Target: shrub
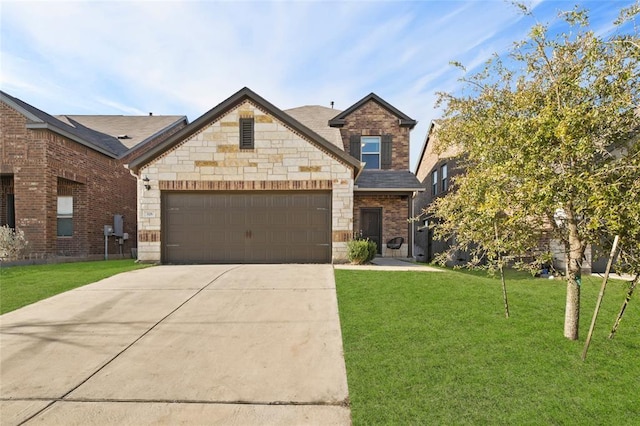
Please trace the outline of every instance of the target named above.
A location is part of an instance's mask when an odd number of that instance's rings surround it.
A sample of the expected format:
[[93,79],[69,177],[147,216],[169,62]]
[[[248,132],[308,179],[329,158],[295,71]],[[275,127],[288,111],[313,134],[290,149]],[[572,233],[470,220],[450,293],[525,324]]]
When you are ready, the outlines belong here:
[[375,256],[377,252],[377,247],[376,243],[367,239],[356,239],[348,242],[348,258],[351,263],[358,264],[364,264],[370,262]]
[[0,226],[0,260],[3,260],[7,261],[19,259],[24,253],[28,244],[28,243],[25,239],[23,230],[18,229],[14,230],[8,226]]

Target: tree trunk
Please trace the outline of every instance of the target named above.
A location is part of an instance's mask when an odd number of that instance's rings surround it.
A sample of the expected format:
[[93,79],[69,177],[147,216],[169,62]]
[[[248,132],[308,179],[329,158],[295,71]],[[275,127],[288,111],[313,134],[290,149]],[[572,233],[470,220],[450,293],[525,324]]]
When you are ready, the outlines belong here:
[[573,211],[569,207],[566,211],[567,216],[568,238],[567,286],[564,329],[564,336],[571,340],[578,340],[579,334],[580,287],[581,285],[581,265],[585,247],[580,238],[577,225]]
[[580,299],[580,277],[576,277],[575,274],[569,273],[567,277],[567,287],[565,312],[564,333],[565,337],[571,340],[578,340]]

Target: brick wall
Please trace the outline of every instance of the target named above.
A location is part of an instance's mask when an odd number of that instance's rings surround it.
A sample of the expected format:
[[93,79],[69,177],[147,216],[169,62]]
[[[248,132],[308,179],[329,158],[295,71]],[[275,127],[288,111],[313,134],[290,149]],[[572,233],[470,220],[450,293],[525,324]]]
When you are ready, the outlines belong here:
[[345,124],[340,129],[341,135],[344,145],[345,152],[350,153],[350,136],[354,134],[361,135],[380,136],[386,134],[392,135],[392,160],[391,169],[398,170],[409,170],[409,135],[410,129],[407,127],[400,127],[398,117],[393,114],[373,100],[370,100],[345,118]]
[[[433,127],[432,127],[428,136],[427,145],[423,154],[419,161],[416,174],[426,191],[418,193],[414,201],[414,216],[420,215],[426,207],[430,205],[434,199],[443,195],[441,176],[442,165],[447,164],[448,177],[450,190],[452,178],[463,171],[458,165],[459,161],[457,157],[460,152],[458,148],[454,147],[450,147],[446,150],[442,152],[438,152],[437,146],[438,140]],[[418,231],[418,227],[424,225],[424,219],[416,223],[414,235],[414,251],[418,259],[422,261],[432,261],[435,255],[447,250],[451,244],[450,242],[437,240],[433,238],[434,231],[425,229]],[[433,195],[432,186],[432,172],[438,169],[438,191],[436,195]],[[421,218],[426,219],[425,214]]]
[[[33,130],[26,129],[26,119],[7,105],[0,103],[1,126],[2,130],[0,160],[2,175],[13,177],[13,190],[15,197],[16,226],[24,231],[31,255],[40,257],[100,255],[104,253],[103,224],[113,224],[113,214],[123,214],[125,230],[131,237],[123,247],[124,255],[136,244],[136,180],[123,165],[122,161],[111,158],[45,129]],[[74,237],[57,238],[57,200],[59,183],[70,189],[74,197]],[[119,247],[114,237],[109,240],[109,253],[114,254],[119,253]]]
[[[406,257],[408,253],[408,233],[409,225],[407,221],[408,217],[410,200],[408,196],[390,195],[366,195],[354,194],[354,225],[353,229],[354,233],[359,233],[360,229],[360,209],[366,207],[371,208],[373,207],[382,208],[382,256],[390,256],[394,255]],[[404,237],[404,243],[398,253],[393,253],[386,248],[386,242],[395,237]]]

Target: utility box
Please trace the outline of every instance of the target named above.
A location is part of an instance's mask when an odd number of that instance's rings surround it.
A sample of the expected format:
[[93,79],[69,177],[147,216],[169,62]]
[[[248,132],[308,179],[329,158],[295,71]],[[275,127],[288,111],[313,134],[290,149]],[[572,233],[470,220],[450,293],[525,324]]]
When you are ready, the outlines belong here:
[[123,217],[122,215],[114,215],[113,235],[117,237],[122,238],[124,234],[124,230]]
[[113,227],[110,225],[104,225],[104,235],[105,237],[109,237],[109,236],[113,235]]

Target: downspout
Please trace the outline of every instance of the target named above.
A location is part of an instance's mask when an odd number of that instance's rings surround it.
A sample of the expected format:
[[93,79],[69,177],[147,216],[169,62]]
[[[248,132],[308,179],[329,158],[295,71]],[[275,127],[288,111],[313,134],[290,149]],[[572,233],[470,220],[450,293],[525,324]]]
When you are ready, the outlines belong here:
[[[413,258],[413,249],[414,227],[414,221],[409,221],[408,228],[409,232],[408,237],[408,258]],[[414,216],[414,197],[416,196],[416,192],[412,192],[414,193],[409,198],[409,208],[408,217],[410,218]]]

